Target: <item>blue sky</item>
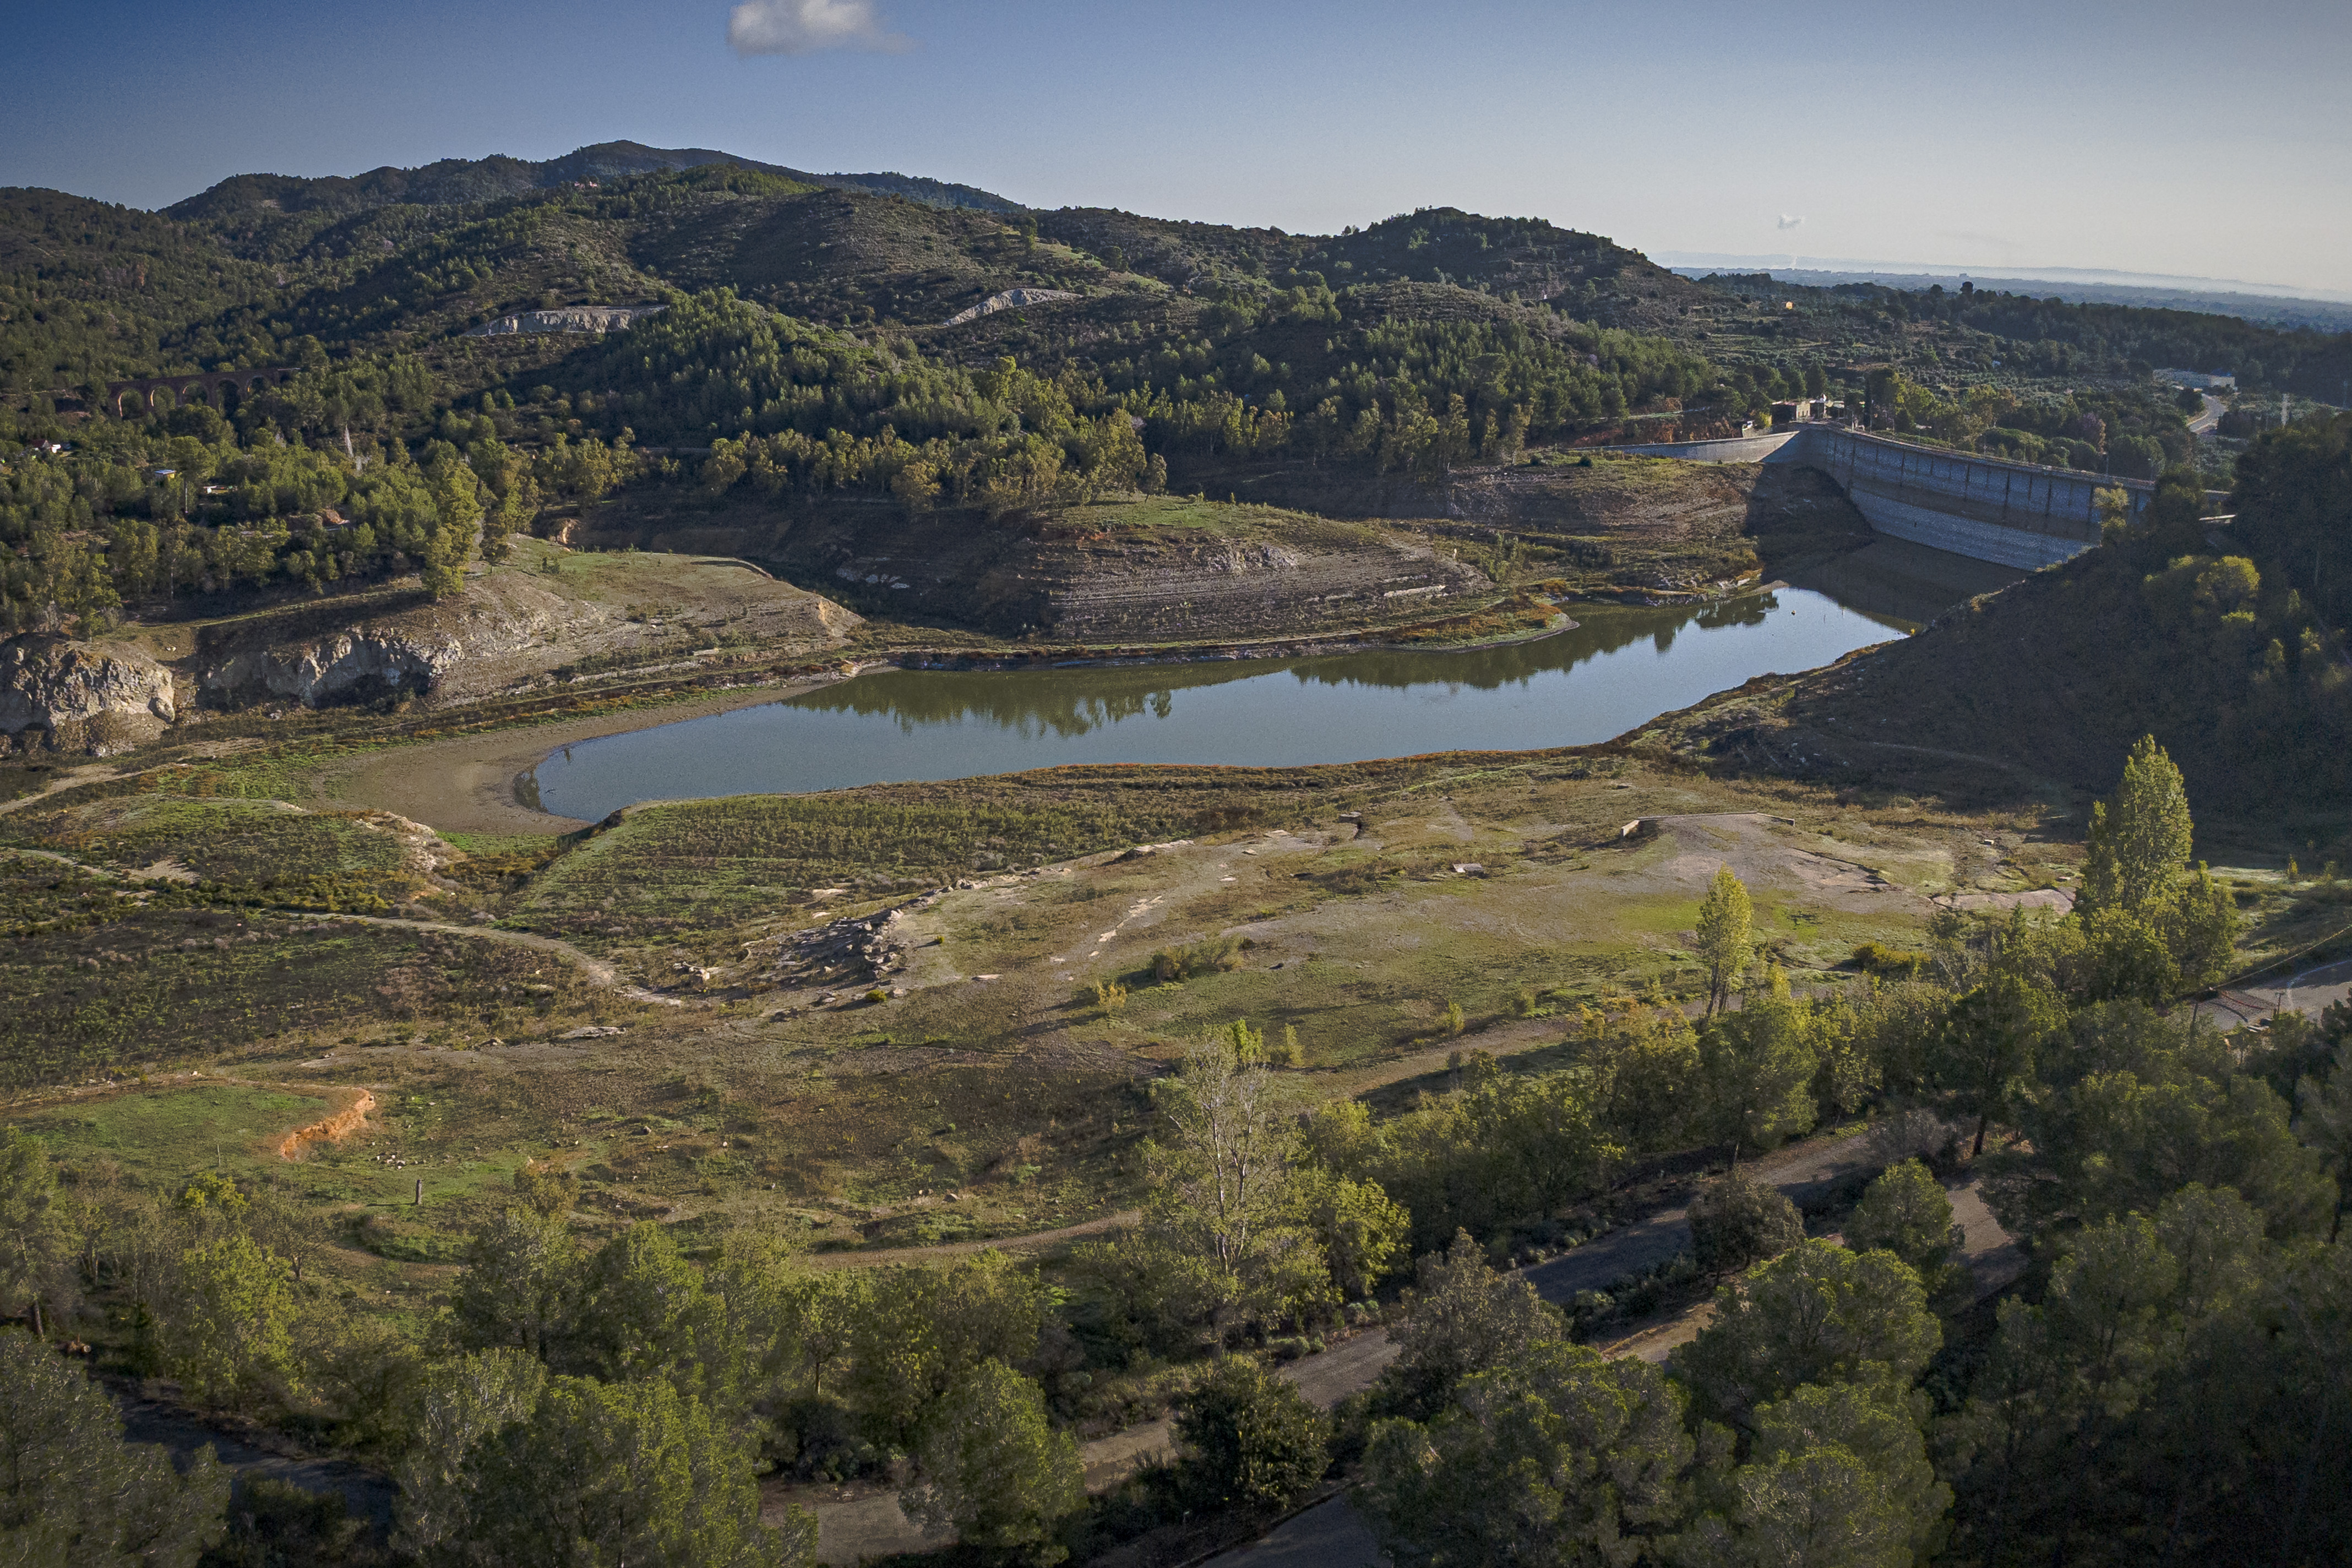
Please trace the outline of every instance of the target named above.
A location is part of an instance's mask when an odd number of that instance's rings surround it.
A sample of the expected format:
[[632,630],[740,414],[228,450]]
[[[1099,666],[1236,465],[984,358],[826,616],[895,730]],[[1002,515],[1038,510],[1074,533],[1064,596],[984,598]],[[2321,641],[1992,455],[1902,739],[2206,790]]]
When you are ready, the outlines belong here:
[[141,206],[162,205],[237,172],[325,174],[498,152],[544,158],[603,139],[709,146],[816,171],[895,170],[973,183],[1036,205],[1107,205],[1162,216],[1325,231],[1434,203],[1552,219],[1654,252],[1784,253],[1979,266],[2116,268],[2352,289],[2352,5],[2252,0],[2233,4],[1725,5],[1338,4],[950,4],[943,0],[472,0],[0,3],[8,89],[0,98],[0,184],[46,185]]

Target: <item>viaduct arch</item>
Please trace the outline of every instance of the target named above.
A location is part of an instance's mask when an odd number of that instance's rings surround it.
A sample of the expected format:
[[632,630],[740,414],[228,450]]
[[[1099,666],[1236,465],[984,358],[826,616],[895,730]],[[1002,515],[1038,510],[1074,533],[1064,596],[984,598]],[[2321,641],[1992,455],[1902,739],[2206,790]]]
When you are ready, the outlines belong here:
[[169,390],[177,403],[186,403],[193,391],[194,397],[226,412],[233,398],[247,395],[266,386],[281,384],[297,374],[299,367],[278,366],[141,378],[108,383],[105,393],[120,418],[130,405],[152,412],[157,391]]
[[1818,468],[1839,485],[1874,531],[1946,552],[2030,571],[2058,563],[2097,545],[2102,532],[2095,498],[2099,489],[2122,489],[2135,514],[2147,506],[2154,483],[1998,459],[1916,444],[1831,425],[1810,424],[1763,436],[1610,448],[1615,452],[1712,462],[1796,463]]

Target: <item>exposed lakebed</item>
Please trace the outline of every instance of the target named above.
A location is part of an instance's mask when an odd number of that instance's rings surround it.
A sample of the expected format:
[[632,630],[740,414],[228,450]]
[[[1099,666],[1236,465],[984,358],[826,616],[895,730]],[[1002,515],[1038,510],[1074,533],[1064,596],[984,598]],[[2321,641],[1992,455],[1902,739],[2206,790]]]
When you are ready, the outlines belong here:
[[885,669],[798,697],[573,744],[551,754],[518,782],[519,798],[551,813],[592,819],[641,800],[842,788],[874,783],[949,779],[1073,763],[1135,763],[1280,765],[1343,762],[1452,750],[1529,749],[1596,742],[1762,673],[1810,669],[1908,628],[1843,606],[1819,592],[1784,588],[1697,607],[1578,607],[1576,627],[1521,644],[1453,651],[1384,649],[1312,658],[971,671]]

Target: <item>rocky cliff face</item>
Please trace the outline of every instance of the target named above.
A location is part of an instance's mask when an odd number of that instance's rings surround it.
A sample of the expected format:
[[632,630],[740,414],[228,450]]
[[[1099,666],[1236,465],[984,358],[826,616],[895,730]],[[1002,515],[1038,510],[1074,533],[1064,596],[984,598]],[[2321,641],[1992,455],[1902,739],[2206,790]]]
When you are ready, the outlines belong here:
[[177,719],[174,677],[169,669],[142,656],[48,635],[30,634],[0,642],[0,736],[17,750],[43,748],[103,756],[127,750],[154,737]]
[[[207,707],[236,710],[277,701],[312,707],[371,701],[384,697],[422,696],[442,689],[460,668],[495,659],[577,628],[568,624],[583,619],[580,608],[526,584],[503,584],[494,592],[477,583],[477,591],[447,604],[425,603],[350,622],[295,629],[299,622],[262,623],[250,639],[208,644],[200,650],[196,671],[197,697]],[[619,616],[591,611],[583,618],[599,623]]]
[[464,660],[469,649],[457,636],[427,632],[420,636],[399,628],[362,626],[317,639],[237,652],[200,670],[199,691],[207,705],[238,709],[278,699],[312,707],[371,700],[388,695],[422,695],[433,689],[449,668]]
[[[330,599],[205,629],[191,665],[196,697],[206,707],[230,710],[289,703],[318,707],[412,696],[462,702],[511,689],[587,656],[611,668],[679,659],[722,627],[785,647],[834,647],[857,620],[836,605],[733,561],[696,562],[634,556],[580,559],[552,577],[509,568],[474,577],[457,598],[436,603],[418,596],[362,615]],[[658,616],[636,610],[639,600],[668,605]]]

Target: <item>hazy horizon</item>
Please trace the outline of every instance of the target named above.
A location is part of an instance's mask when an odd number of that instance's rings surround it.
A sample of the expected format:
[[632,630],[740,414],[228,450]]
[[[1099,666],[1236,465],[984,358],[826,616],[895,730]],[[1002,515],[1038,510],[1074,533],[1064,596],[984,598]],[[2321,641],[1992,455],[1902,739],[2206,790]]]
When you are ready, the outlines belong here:
[[163,207],[236,174],[341,174],[497,153],[542,160],[601,141],[699,147],[821,172],[894,171],[982,186],[1034,206],[1113,205],[1160,216],[1324,232],[1436,204],[1599,231],[1655,257],[1715,256],[1853,268],[2092,274],[2352,297],[2352,131],[2323,110],[2352,76],[2352,9],[2274,0],[2228,16],[2185,5],[1979,8],[1961,21],[1855,11],[1772,16],[1721,5],[1680,9],[1670,30],[1617,8],[1294,5],[1276,13],[1218,3],[1102,11],[1052,0],[980,12],[934,0],[712,0],[661,9],[600,0],[470,7],[425,0],[386,15],[257,0],[221,14],[140,1],[73,12],[8,6],[19,88],[0,109],[0,184],[45,185],[140,207]]

